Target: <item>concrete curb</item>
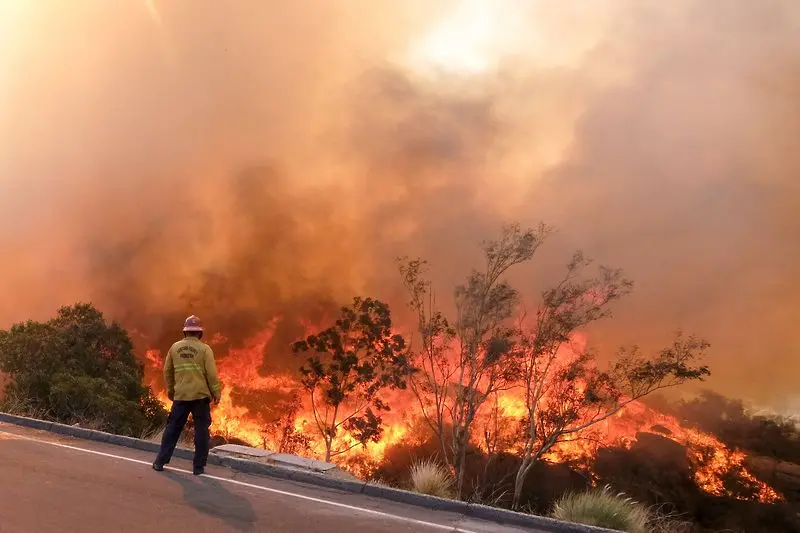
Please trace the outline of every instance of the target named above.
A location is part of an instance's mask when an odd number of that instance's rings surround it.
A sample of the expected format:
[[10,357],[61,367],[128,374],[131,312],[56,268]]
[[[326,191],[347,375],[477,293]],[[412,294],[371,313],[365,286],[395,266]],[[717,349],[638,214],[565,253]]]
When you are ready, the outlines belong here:
[[[548,533],[621,533],[617,531],[563,522],[553,519],[476,504],[424,495],[399,489],[356,481],[333,478],[322,474],[231,457],[220,456],[210,453],[208,460],[209,464],[226,467],[245,473],[265,476],[355,493],[434,510],[457,513],[468,517],[506,525],[535,528]],[[111,444],[153,453],[157,453],[160,445],[149,441],[9,414],[0,412],[0,422]],[[183,459],[192,460],[194,451],[177,447],[173,456]]]

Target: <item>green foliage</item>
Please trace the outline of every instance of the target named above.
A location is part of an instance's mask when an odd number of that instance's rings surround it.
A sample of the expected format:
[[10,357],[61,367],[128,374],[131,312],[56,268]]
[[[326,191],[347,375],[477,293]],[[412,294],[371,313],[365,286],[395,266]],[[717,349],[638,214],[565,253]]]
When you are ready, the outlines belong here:
[[149,388],[142,385],[143,367],[134,355],[132,343],[126,331],[116,323],[106,324],[103,315],[90,304],[77,304],[59,309],[57,316],[45,322],[30,321],[13,325],[9,330],[0,331],[0,369],[11,378],[6,390],[7,398],[23,399],[28,409],[45,414],[52,419],[66,424],[83,423],[116,433],[138,436],[149,427],[163,423],[166,417],[164,410]]
[[[309,354],[301,370],[303,388],[309,392],[316,424],[326,443],[326,462],[332,456],[345,452],[357,445],[379,440],[382,433],[382,420],[380,413],[389,410],[389,406],[381,400],[380,393],[387,389],[404,389],[411,369],[406,353],[404,337],[392,332],[391,312],[388,305],[376,299],[356,297],[351,305],[341,308],[341,314],[334,325],[293,345],[295,354]],[[357,442],[334,451],[333,444],[342,428]]]

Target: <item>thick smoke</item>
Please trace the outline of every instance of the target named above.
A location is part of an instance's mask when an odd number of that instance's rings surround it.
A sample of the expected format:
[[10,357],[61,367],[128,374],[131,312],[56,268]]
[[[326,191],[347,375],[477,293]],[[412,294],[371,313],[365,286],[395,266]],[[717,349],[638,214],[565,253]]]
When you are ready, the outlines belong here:
[[356,293],[385,297],[400,311],[403,300],[391,258],[399,254],[423,255],[432,262],[442,298],[479,258],[478,240],[494,236],[504,221],[549,222],[560,229],[533,271],[516,277],[531,298],[576,248],[628,272],[637,283],[636,294],[619,307],[616,319],[592,330],[592,340],[606,350],[633,341],[655,349],[679,326],[712,340],[713,385],[718,391],[778,406],[796,390],[800,239],[800,6],[791,0],[731,1],[720,5],[699,0],[572,2],[534,2],[512,16],[528,37],[507,45],[493,69],[483,72],[432,73],[412,68],[401,59],[458,2],[312,1],[279,2],[182,0],[166,2],[40,1],[1,15],[3,35],[0,176],[3,299],[0,305],[1,323],[49,316],[58,305],[89,299],[160,349],[168,345],[183,317],[194,311],[234,345],[258,331],[273,317],[283,317],[265,366],[285,365],[285,343]]

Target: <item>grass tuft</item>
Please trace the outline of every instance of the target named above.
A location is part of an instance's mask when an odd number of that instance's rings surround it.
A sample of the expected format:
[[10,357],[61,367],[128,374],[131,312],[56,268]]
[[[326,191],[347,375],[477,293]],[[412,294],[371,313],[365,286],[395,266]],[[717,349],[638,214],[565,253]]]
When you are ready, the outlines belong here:
[[411,487],[414,492],[445,498],[452,498],[454,495],[452,478],[449,471],[444,467],[432,459],[426,459],[412,463],[410,471]]
[[570,493],[565,495],[557,501],[552,514],[554,518],[575,523],[613,529],[630,533],[649,533],[650,511],[644,506],[637,503],[621,494],[616,494],[607,486],[600,490],[595,490],[579,493]]

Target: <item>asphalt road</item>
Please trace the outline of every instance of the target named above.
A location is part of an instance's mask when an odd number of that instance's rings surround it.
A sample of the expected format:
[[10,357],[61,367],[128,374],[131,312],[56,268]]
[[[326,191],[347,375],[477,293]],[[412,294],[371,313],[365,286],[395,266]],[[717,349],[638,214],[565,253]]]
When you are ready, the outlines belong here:
[[192,476],[190,462],[174,459],[164,472],[155,472],[150,467],[153,457],[148,453],[0,423],[0,533],[94,532],[193,532],[368,533],[425,533],[448,532],[481,533],[519,533],[528,530],[469,519],[454,513],[439,512],[354,494],[287,481],[237,474],[226,468],[209,466],[204,476]]

